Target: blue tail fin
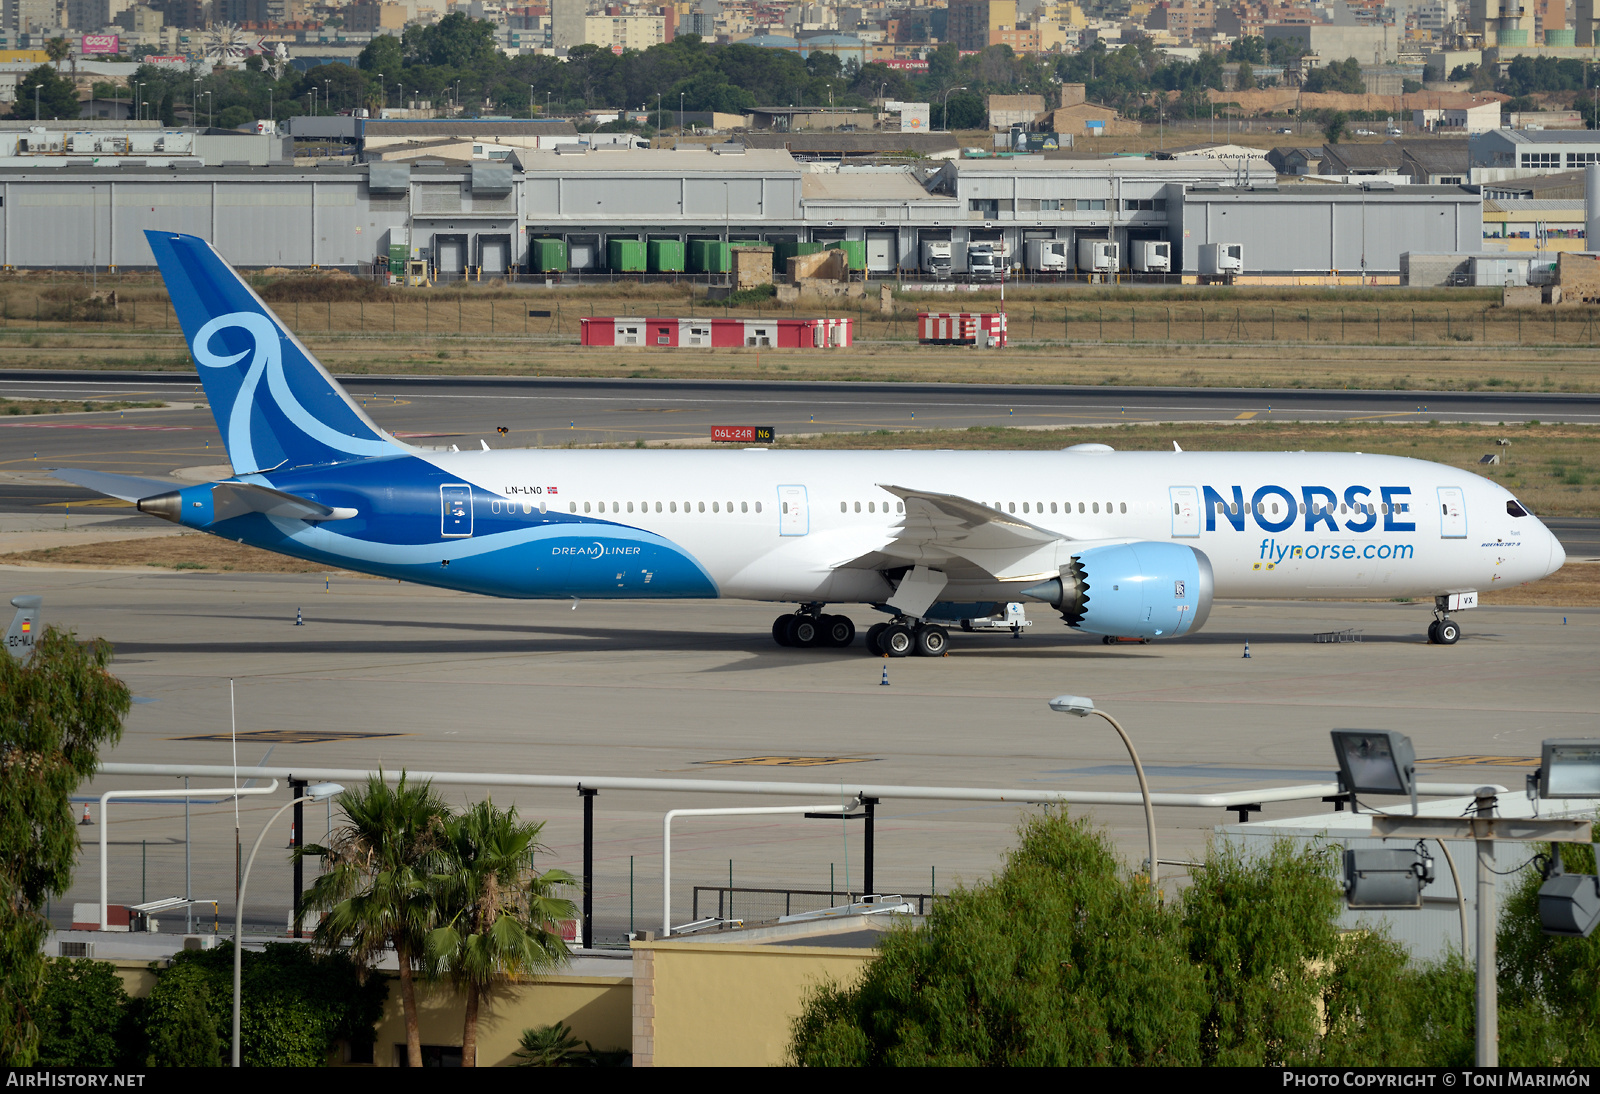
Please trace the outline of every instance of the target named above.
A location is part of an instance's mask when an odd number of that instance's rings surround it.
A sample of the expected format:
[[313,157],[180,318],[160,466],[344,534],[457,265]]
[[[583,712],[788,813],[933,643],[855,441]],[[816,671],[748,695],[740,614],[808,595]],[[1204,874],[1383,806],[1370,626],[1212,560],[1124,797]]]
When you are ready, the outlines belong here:
[[198,237],[158,231],[145,232],[169,292],[233,466],[239,474],[332,463],[402,452],[407,449],[374,424],[207,241]]

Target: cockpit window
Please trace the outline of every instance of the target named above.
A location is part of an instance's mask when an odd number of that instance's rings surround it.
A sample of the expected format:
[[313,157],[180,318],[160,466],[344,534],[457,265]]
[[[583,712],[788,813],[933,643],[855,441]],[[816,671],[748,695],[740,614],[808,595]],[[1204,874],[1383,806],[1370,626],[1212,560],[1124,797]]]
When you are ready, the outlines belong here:
[[1513,517],[1526,517],[1530,515],[1516,499],[1507,500],[1506,509],[1508,514]]

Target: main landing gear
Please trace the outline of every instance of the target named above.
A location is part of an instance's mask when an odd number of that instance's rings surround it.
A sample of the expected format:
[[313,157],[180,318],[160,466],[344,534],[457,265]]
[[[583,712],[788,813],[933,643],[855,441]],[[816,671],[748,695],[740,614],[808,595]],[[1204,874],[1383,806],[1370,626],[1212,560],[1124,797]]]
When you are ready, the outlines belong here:
[[846,616],[820,614],[821,605],[808,605],[796,613],[780,616],[773,622],[772,635],[778,645],[788,647],[826,647],[843,648],[852,645],[857,631],[852,620]]
[[1448,614],[1448,596],[1435,597],[1434,621],[1429,625],[1427,633],[1429,644],[1452,645],[1459,641],[1461,634],[1460,626]]
[[866,647],[873,656],[904,657],[909,655],[942,657],[947,651],[949,642],[948,631],[938,624],[916,623],[902,617],[889,622],[874,624],[866,633]]

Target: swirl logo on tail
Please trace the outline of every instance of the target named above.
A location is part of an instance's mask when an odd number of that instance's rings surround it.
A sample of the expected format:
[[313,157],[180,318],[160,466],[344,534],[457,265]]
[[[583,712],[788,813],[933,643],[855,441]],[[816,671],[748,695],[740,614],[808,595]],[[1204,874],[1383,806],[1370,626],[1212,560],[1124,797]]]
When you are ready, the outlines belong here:
[[[394,454],[396,446],[386,439],[353,437],[329,426],[300,404],[284,372],[283,341],[271,317],[252,311],[237,311],[212,318],[201,327],[190,343],[194,359],[203,368],[238,370],[245,358],[250,358],[230,407],[217,408],[218,423],[226,422],[224,439],[232,464],[240,474],[265,470],[256,454],[254,427],[258,422],[270,429],[264,405],[274,406],[292,428],[339,457],[359,458]],[[214,353],[210,344],[220,332],[238,328],[251,335],[252,348],[230,355]],[[278,436],[278,443],[286,450],[294,447],[289,438]],[[266,380],[266,392],[260,391],[263,375]]]

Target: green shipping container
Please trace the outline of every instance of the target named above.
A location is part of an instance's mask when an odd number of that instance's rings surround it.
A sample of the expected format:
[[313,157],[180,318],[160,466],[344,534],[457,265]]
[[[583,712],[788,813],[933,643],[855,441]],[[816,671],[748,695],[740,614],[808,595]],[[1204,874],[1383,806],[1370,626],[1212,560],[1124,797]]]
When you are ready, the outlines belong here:
[[731,265],[728,245],[719,240],[698,239],[690,241],[689,252],[689,271],[697,273],[725,273],[730,271]]
[[852,270],[865,270],[866,264],[865,242],[846,240],[832,242],[827,245],[829,249],[840,249],[844,251],[846,256],[847,267]]
[[393,277],[404,278],[406,271],[406,265],[408,258],[408,246],[401,244],[391,244],[388,249],[389,270]]
[[567,258],[565,241],[558,239],[541,238],[530,241],[530,265],[535,272],[561,272],[567,269]]
[[648,265],[650,272],[683,272],[685,268],[685,254],[683,242],[676,240],[650,240],[647,247],[648,255]]
[[612,239],[607,240],[607,267],[614,272],[644,272],[646,268],[646,255],[644,243],[635,239]]
[[788,258],[818,253],[823,249],[822,243],[796,242],[781,242],[774,245],[774,255],[775,269],[783,270]]

